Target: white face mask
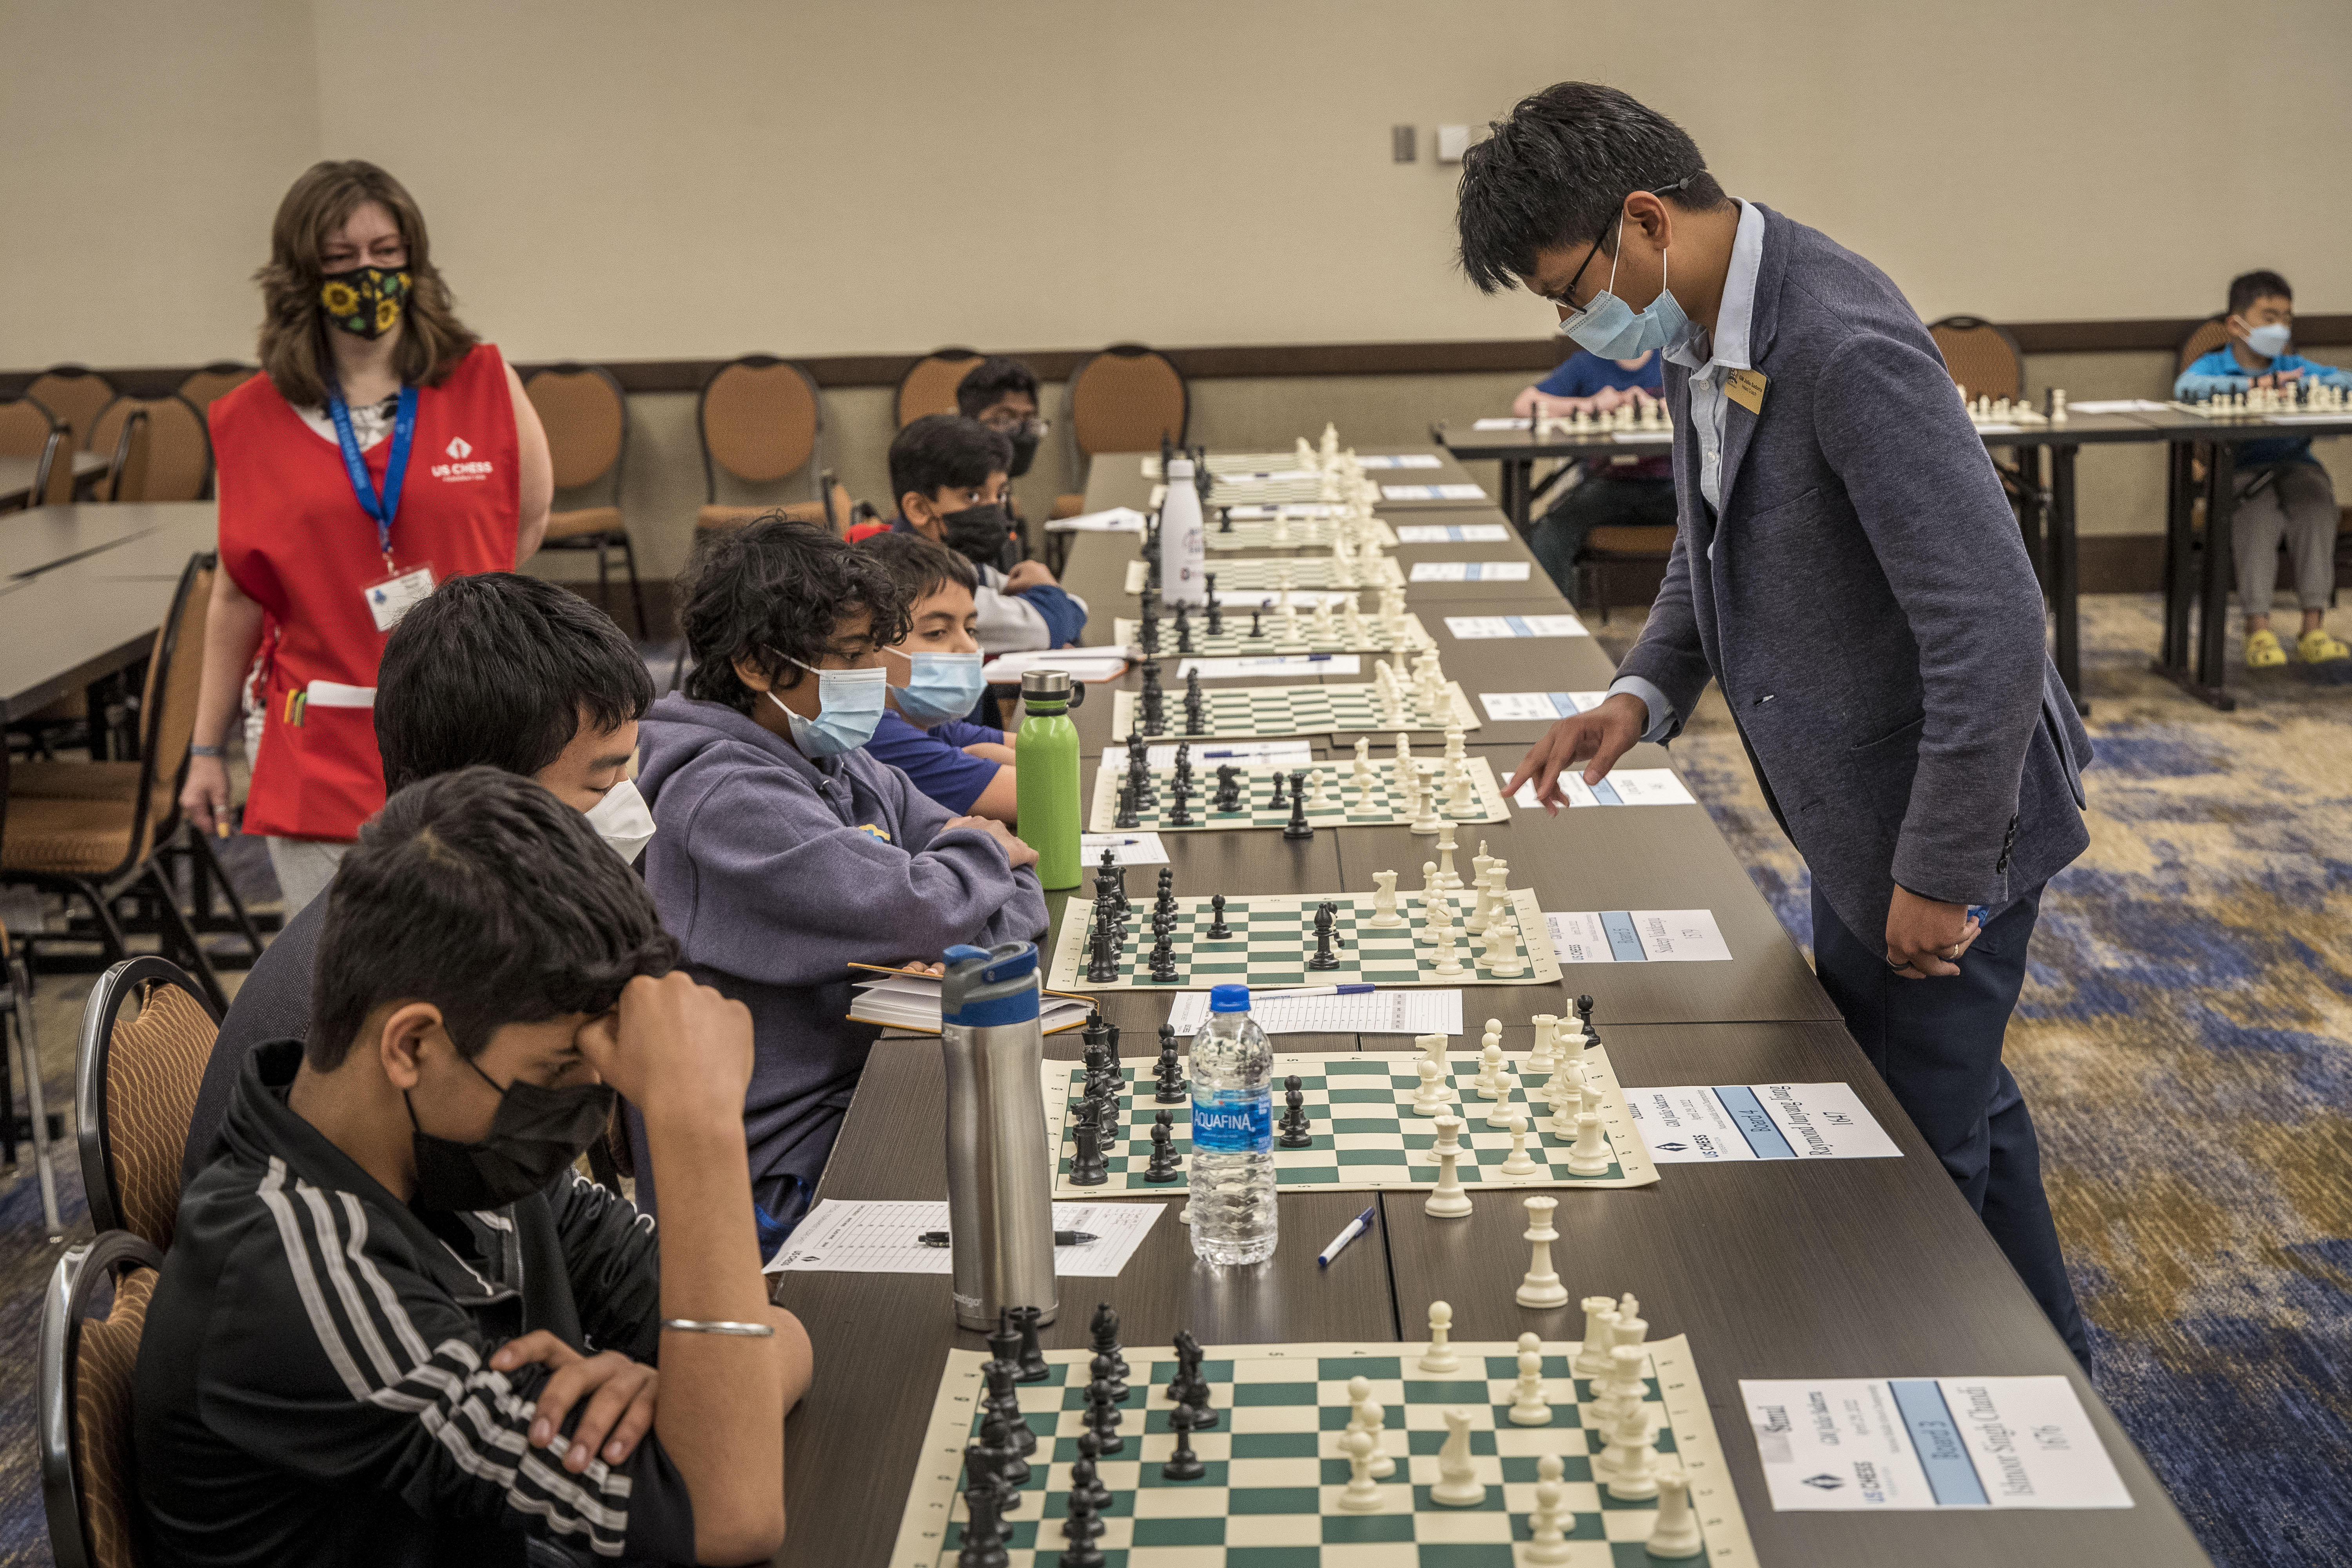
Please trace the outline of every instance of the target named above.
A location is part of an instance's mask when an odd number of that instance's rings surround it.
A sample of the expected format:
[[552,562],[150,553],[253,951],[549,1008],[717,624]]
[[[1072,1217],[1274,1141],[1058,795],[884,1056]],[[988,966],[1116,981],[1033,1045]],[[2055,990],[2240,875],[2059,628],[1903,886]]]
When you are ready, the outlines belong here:
[[624,779],[610,788],[595,806],[585,814],[587,822],[609,847],[626,863],[633,863],[656,830],[649,810],[633,780]]

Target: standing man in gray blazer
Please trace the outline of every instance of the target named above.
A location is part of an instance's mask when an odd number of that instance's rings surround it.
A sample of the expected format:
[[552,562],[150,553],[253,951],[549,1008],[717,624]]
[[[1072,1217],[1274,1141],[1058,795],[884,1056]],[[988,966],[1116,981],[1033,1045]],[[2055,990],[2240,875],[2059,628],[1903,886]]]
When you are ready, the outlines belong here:
[[2087,847],[2080,777],[2090,742],[2045,651],[2041,593],[1992,465],[1918,316],[1884,273],[1817,231],[1722,192],[1687,133],[1614,89],[1565,82],[1520,102],[1464,161],[1457,213],[1463,266],[1485,292],[1521,285],[1557,307],[1565,334],[1606,359],[1663,350],[1677,500],[1677,541],[1643,636],[1599,709],[1557,723],[1517,770],[1556,811],[1559,773],[1580,763],[1594,784],[1635,741],[1670,742],[1712,679],[1719,683],[1776,818],[1811,866],[1816,970],[1853,1034],[2078,1359],[2089,1366],[2088,1346],[2043,1190],[2032,1121],[2000,1056],[2044,882]]

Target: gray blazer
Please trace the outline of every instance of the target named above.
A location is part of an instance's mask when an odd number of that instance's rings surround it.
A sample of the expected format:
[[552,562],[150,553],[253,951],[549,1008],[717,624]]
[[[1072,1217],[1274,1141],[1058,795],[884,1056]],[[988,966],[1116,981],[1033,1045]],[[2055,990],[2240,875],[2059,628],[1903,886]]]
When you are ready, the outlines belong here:
[[2090,742],[2045,650],[2042,600],[2012,511],[1929,334],[1890,279],[1823,235],[1769,210],[1750,331],[1750,361],[1768,380],[1759,414],[1727,399],[1719,519],[1705,503],[1689,423],[1689,371],[1668,360],[1664,388],[1674,423],[1678,528],[1670,563],[1643,636],[1620,669],[1653,682],[1671,702],[1677,733],[1712,677],[1719,682],[1780,819],[1833,911],[1865,943],[1882,935],[1895,883],[1934,900],[2000,907],[2044,881],[2088,847],[2079,770],[2091,760]]

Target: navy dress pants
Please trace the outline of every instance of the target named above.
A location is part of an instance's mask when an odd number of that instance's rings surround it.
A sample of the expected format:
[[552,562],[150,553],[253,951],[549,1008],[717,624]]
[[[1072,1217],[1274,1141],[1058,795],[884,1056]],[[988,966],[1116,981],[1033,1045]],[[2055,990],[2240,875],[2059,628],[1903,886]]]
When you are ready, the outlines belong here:
[[2036,887],[1996,914],[1959,962],[1959,976],[1906,979],[1888,969],[1883,931],[1860,939],[1843,925],[1815,887],[1811,900],[1817,974],[1855,1040],[1906,1110],[2087,1373],[2091,1357],[2081,1315],[2064,1265],[2042,1180],[2037,1137],[2021,1093],[2001,1059],[2004,1032],[2020,992],[2042,889]]

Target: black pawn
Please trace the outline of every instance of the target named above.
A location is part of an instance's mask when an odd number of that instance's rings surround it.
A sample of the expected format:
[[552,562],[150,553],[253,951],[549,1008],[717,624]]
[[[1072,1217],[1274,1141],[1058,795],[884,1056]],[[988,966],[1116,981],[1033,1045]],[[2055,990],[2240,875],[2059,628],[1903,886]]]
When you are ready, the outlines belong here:
[[1154,1102],[1163,1105],[1182,1103],[1189,1099],[1189,1090],[1172,1038],[1163,1038],[1156,1073]]
[[1171,1112],[1163,1110],[1157,1112],[1150,1132],[1152,1147],[1149,1163],[1143,1176],[1145,1182],[1157,1184],[1173,1182],[1181,1173],[1171,1143]]
[[[1130,1370],[1118,1340],[1119,1320],[1118,1313],[1108,1302],[1099,1303],[1089,1322],[1090,1346],[1094,1353],[1109,1356],[1113,1363],[1115,1379],[1125,1380]],[[1123,1380],[1118,1397],[1122,1404],[1126,1397]]]
[[1305,772],[1299,771],[1290,773],[1290,817],[1285,826],[1283,836],[1287,840],[1307,840],[1314,838],[1315,829],[1307,818],[1305,788]]
[[1312,1147],[1313,1139],[1304,1108],[1300,1079],[1296,1074],[1286,1078],[1286,1110],[1282,1121],[1282,1130],[1277,1141],[1280,1147],[1297,1149]]
[[[1189,779],[1180,774],[1171,783],[1171,802],[1164,821],[1171,826],[1185,826],[1192,825],[1194,819],[1190,809],[1191,784]],[[1188,700],[1188,728],[1192,723],[1190,715],[1191,704]]]
[[1103,1568],[1107,1562],[1105,1554],[1093,1543],[1107,1529],[1094,1507],[1074,1495],[1069,1500],[1068,1510],[1061,1528],[1066,1543],[1057,1559],[1062,1568]]
[[1273,776],[1273,790],[1267,805],[1270,809],[1284,809],[1288,804],[1288,799],[1285,792],[1285,774],[1277,770]]
[[1091,1431],[1082,1430],[1074,1441],[1078,1456],[1072,1463],[1067,1495],[1073,1500],[1084,1498],[1097,1513],[1108,1508],[1112,1500],[1110,1492],[1098,1480],[1097,1461],[1100,1452],[1098,1441]]
[[1008,1315],[1020,1334],[1014,1378],[1017,1383],[1034,1383],[1046,1381],[1051,1377],[1051,1368],[1043,1356],[1039,1335],[1041,1310],[1034,1306],[1010,1308]]
[[1224,894],[1220,893],[1213,896],[1211,902],[1213,916],[1213,921],[1205,934],[1208,939],[1217,941],[1228,940],[1234,934],[1224,917],[1226,900]]
[[1178,978],[1178,967],[1170,933],[1162,931],[1157,938],[1149,956],[1148,971],[1150,980],[1161,983],[1175,982]]
[[1333,950],[1334,931],[1334,907],[1328,902],[1318,906],[1315,918],[1314,926],[1318,950],[1307,961],[1307,967],[1311,970],[1330,970],[1339,967],[1339,962]]
[[1177,1403],[1189,1411],[1195,1430],[1210,1430],[1220,1424],[1220,1415],[1209,1404],[1211,1392],[1208,1383],[1200,1373],[1203,1356],[1195,1340],[1191,1346],[1184,1365],[1185,1389]]
[[1188,606],[1180,603],[1175,615],[1175,628],[1178,640],[1176,652],[1188,655],[1195,652],[1192,641],[1192,631]]
[[[1118,787],[1114,827],[1122,830],[1139,828],[1140,824],[1132,787],[1123,782]],[[1106,859],[1111,858],[1111,851],[1106,849],[1105,854]]]
[[1183,707],[1183,734],[1206,734],[1209,728],[1206,721],[1202,697],[1197,692],[1187,695]]
[[1220,521],[1218,532],[1229,534],[1233,531],[1233,523],[1230,507],[1220,507],[1218,510]]
[[1162,1469],[1163,1479],[1173,1481],[1188,1481],[1201,1479],[1205,1473],[1205,1468],[1192,1448],[1191,1436],[1195,1424],[1192,1408],[1180,1405],[1171,1415],[1171,1425],[1176,1435],[1176,1445]]
[[[982,1442],[994,1453],[997,1487],[1006,1513],[1018,1510],[1021,1491],[1032,1477],[1032,1470],[1006,1421],[992,1410],[983,1418],[981,1428]],[[1029,1438],[1034,1452],[1034,1436],[1033,1432]],[[1009,1391],[1010,1378],[1003,1379]]]
[[1109,924],[1098,922],[1088,934],[1087,983],[1095,984],[1115,984],[1119,978],[1118,958],[1120,941],[1118,931]]
[[1204,574],[1208,596],[1208,611],[1207,630],[1211,636],[1221,636],[1223,631],[1221,605],[1216,595],[1214,574]]
[[1260,639],[1264,636],[1261,626],[1261,610],[1254,608],[1251,613],[1251,626],[1247,636],[1250,639]]
[[1002,1320],[998,1330],[986,1337],[994,1358],[982,1371],[989,1389],[990,1404],[1004,1424],[1006,1439],[1013,1451],[1025,1459],[1038,1447],[1035,1434],[1022,1413],[1013,1386],[1019,1373],[1022,1331],[1012,1326],[1009,1317]]
[[1123,1419],[1118,1402],[1111,1394],[1111,1384],[1098,1378],[1090,1384],[1086,1419],[1089,1429],[1094,1435],[1102,1454],[1116,1455],[1124,1451],[1124,1441],[1118,1430]]
[[[1008,1568],[1009,1559],[1001,1516],[1003,1510],[1001,1497],[993,1484],[972,1484],[965,1491],[967,1517],[961,1531],[961,1542],[957,1560],[958,1568]],[[969,1469],[972,1449],[967,1449]]]
[[1080,1102],[1075,1131],[1076,1150],[1069,1179],[1075,1185],[1097,1185],[1108,1184],[1108,1176],[1102,1144],[1102,1134],[1096,1120],[1097,1109],[1095,1100],[1087,1100]]

